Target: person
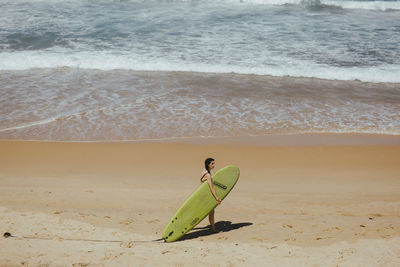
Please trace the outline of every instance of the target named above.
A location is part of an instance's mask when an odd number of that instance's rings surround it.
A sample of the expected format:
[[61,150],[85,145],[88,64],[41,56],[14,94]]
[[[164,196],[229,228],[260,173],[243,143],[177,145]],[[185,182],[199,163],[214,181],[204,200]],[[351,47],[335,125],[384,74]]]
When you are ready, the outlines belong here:
[[[207,158],[205,161],[205,168],[200,179],[201,183],[207,181],[208,184],[211,191],[217,202],[218,206],[221,202],[213,186],[212,179],[212,171],[215,167],[215,160],[212,158]],[[209,220],[211,228],[214,232],[217,232],[214,222],[214,217],[215,213],[214,208],[209,214]]]

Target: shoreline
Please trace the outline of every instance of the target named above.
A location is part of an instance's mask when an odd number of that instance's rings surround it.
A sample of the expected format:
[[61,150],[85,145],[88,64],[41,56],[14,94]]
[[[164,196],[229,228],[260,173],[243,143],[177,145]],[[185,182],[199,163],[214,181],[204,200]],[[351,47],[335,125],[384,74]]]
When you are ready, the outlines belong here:
[[67,143],[96,144],[135,143],[139,144],[162,143],[175,143],[198,144],[206,145],[211,144],[251,145],[260,146],[308,146],[327,145],[327,146],[338,145],[400,145],[400,135],[392,134],[358,133],[297,133],[295,134],[275,134],[256,136],[211,136],[203,137],[199,136],[191,137],[177,137],[155,138],[132,140],[98,140],[88,141],[42,140],[8,139],[0,139],[0,142],[26,142],[49,143]]
[[80,70],[92,72],[103,72],[107,73],[116,72],[127,72],[141,74],[148,74],[187,75],[191,75],[237,77],[246,77],[258,79],[258,78],[274,80],[287,79],[294,81],[315,81],[337,83],[350,83],[354,85],[360,84],[391,85],[395,85],[400,83],[400,80],[386,75],[386,80],[372,79],[361,72],[358,77],[353,76],[339,75],[338,76],[332,75],[316,74],[311,72],[309,76],[302,74],[291,72],[286,73],[272,72],[265,72],[261,69],[255,68],[246,69],[246,67],[234,66],[230,70],[226,69],[224,70],[217,68],[219,66],[202,68],[198,68],[188,65],[184,67],[176,65],[175,67],[169,68],[126,68],[122,67],[98,68],[87,65],[79,66],[81,65],[65,65],[61,66],[57,65],[38,67],[39,66],[26,66],[23,68],[12,68],[8,69],[4,68],[0,68],[0,74],[5,73],[21,73],[33,71],[56,71]]
[[216,71],[184,70],[170,70],[156,69],[152,70],[142,69],[136,69],[112,68],[108,69],[94,68],[88,68],[77,66],[55,66],[53,67],[43,67],[16,69],[0,69],[0,74],[5,73],[12,73],[10,72],[22,73],[32,71],[58,71],[79,70],[95,72],[130,72],[140,74],[163,74],[181,76],[189,75],[206,76],[242,77],[257,78],[275,80],[282,80],[287,79],[295,81],[314,81],[340,83],[351,83],[354,85],[360,84],[381,85],[391,85],[400,84],[400,81],[381,81],[363,80],[358,78],[344,79],[324,77],[288,75],[290,74],[282,75],[262,73],[223,71],[220,72]]

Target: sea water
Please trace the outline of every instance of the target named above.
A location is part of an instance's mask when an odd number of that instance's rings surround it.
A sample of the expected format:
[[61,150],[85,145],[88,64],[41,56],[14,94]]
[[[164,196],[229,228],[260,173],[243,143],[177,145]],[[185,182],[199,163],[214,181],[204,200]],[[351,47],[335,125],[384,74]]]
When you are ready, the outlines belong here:
[[286,0],[204,0],[192,1],[132,0],[124,1],[102,0],[0,0],[0,139],[58,140],[63,141],[133,140],[180,137],[209,136],[241,136],[306,133],[361,133],[400,134],[400,1]]

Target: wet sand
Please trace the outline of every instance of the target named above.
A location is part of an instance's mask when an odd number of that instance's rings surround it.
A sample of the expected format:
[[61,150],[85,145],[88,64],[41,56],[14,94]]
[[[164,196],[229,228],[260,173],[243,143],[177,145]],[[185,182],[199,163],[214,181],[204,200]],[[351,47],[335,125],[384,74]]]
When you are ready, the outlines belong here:
[[89,69],[63,68],[50,68],[19,71],[0,71],[0,93],[3,97],[0,103],[0,114],[5,114],[0,121],[0,139],[53,141],[120,141],[195,136],[252,136],[270,134],[319,133],[327,132],[350,133],[399,134],[400,126],[399,118],[400,110],[400,83],[373,83],[354,81],[329,80],[300,77],[279,77],[264,75],[183,72],[115,70],[106,71]]
[[[254,139],[182,141],[129,143],[81,143],[10,141],[0,141],[0,222],[2,234],[8,231],[16,237],[0,238],[0,265],[59,266],[82,266],[175,265],[179,266],[213,264],[223,266],[253,265],[262,266],[290,265],[359,266],[394,266],[400,262],[400,149],[398,137],[329,135],[313,137],[285,136],[263,141]],[[173,243],[152,241],[160,238],[163,228],[176,210],[198,185],[204,157],[215,157],[218,169],[230,163],[239,166],[242,173],[237,185],[216,211],[217,233],[210,233],[207,218],[180,241]]]

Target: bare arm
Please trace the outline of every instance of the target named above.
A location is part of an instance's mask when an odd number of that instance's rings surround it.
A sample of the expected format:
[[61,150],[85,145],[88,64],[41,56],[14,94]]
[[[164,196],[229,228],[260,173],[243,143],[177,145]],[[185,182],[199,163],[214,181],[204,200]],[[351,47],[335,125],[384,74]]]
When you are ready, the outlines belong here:
[[208,174],[207,170],[206,172],[203,172],[201,177],[200,182],[202,183],[207,180],[206,175]]
[[218,196],[213,186],[212,181],[210,174],[206,174],[205,177],[207,180],[207,182],[213,195],[217,201],[219,205],[221,202],[221,201]]

